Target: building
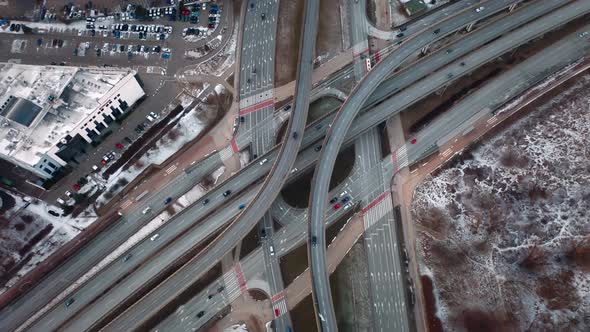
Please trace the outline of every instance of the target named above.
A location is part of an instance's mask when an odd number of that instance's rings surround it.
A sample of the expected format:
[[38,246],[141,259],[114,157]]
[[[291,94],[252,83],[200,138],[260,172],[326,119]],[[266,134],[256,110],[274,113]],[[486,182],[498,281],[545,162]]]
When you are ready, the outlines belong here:
[[47,180],[69,166],[76,167],[79,158],[111,132],[110,126],[114,121],[122,120],[145,95],[133,71],[125,72],[109,69],[82,69],[74,67],[48,66],[35,66],[8,64],[0,64],[0,157]]
[[412,16],[425,12],[428,8],[424,1],[422,0],[406,0],[408,1],[401,0],[403,6],[406,12],[409,16]]

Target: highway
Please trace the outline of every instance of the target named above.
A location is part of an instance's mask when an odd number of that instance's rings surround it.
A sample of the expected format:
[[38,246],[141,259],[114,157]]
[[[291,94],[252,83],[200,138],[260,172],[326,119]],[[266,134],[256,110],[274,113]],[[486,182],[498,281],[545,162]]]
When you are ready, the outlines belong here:
[[[585,12],[576,13],[581,9],[574,6],[566,8],[567,12],[561,9],[550,15],[546,18],[542,18],[539,22],[533,22],[535,29],[523,28],[514,33],[509,34],[491,44],[497,46],[493,49],[502,49],[504,52],[517,44],[519,38],[514,38],[514,34],[528,31],[528,37],[531,38],[539,33],[535,31],[538,27],[542,31],[548,31],[560,24],[560,22],[568,20],[577,15],[581,15]],[[182,313],[178,313],[178,316],[169,317],[166,324],[160,326],[168,327],[160,330],[162,331],[166,330],[175,324],[183,324],[177,320],[184,318],[190,320],[190,312],[198,312],[206,308],[206,305],[202,295],[199,295],[183,306]],[[278,234],[288,233],[292,235],[288,238],[284,238],[281,240],[274,238],[273,243],[280,243],[276,247],[277,255],[283,255],[285,250],[282,243],[295,243],[297,236],[305,235],[305,223],[297,223],[297,228],[291,232],[291,222],[289,222],[287,228],[281,229]],[[306,210],[298,209],[290,209],[281,202],[282,206],[274,211],[275,218],[295,218],[306,217]],[[443,85],[439,82],[448,80],[447,71],[442,71],[433,75],[434,87],[428,87],[428,91],[433,91]],[[417,96],[422,91],[421,86],[428,85],[429,79],[404,92],[412,96]],[[477,61],[469,61],[465,67],[467,71],[472,70],[481,64]],[[492,49],[485,49],[474,53],[474,57],[480,59]],[[244,270],[244,275],[248,277],[249,265],[248,260],[242,261],[242,270]],[[383,236],[393,237],[391,229],[387,229],[385,225]],[[531,10],[517,11],[512,15],[522,15],[525,13],[531,14]],[[392,98],[400,101],[400,105],[403,105],[405,98]],[[231,297],[225,301],[221,307],[231,303]],[[380,112],[389,111],[387,107],[380,108]],[[489,59],[495,58],[496,53],[491,53]],[[342,189],[336,189],[329,195],[331,196],[335,193]],[[383,116],[383,119],[392,114],[390,113]],[[357,133],[363,130],[352,130]],[[353,200],[358,196],[353,195]],[[365,115],[363,115],[358,119],[362,119]],[[260,256],[256,259],[260,262]],[[190,325],[195,329],[197,326]],[[296,165],[298,168],[302,165]],[[172,321],[178,321],[173,324]],[[396,111],[400,108],[395,108]],[[391,160],[387,158],[384,160]]]
[[[244,188],[248,186],[252,181],[263,176],[268,171],[268,167],[261,167],[252,167],[261,170],[261,172],[257,172],[253,173],[249,172],[245,172],[242,176],[234,177],[237,179],[241,178],[243,179],[247,178],[248,180],[243,183]],[[233,181],[231,185],[227,184],[227,187],[223,183],[220,188],[216,188],[220,190],[215,190],[210,193],[211,194],[206,196],[213,198],[210,204],[212,209],[216,208],[215,203],[220,201],[223,202],[224,200],[220,194],[225,188],[231,188],[236,191]],[[310,135],[305,135],[304,142],[304,147],[309,145],[319,138],[320,138],[323,133],[323,130],[318,130],[316,131],[312,130]],[[325,119],[318,123],[323,123],[327,124],[331,122],[331,118],[327,118],[327,122]],[[361,128],[363,123],[370,123],[370,121],[360,121],[361,126],[357,127]],[[302,166],[295,165],[302,171]],[[387,114],[381,117],[386,119]],[[196,203],[201,205],[202,201]],[[363,130],[356,130],[357,133]],[[369,127],[369,125],[365,125],[365,128]],[[328,127],[326,125],[322,127],[324,128]],[[239,184],[235,187],[241,187]],[[408,93],[412,97],[411,93],[405,92]],[[419,94],[414,94],[415,97]],[[354,127],[352,132],[355,132]],[[424,63],[423,66],[427,66]],[[401,74],[404,72],[400,72],[400,76]],[[368,119],[365,116],[364,119]],[[379,121],[378,119],[373,121]],[[537,8],[536,6],[532,8]],[[362,117],[358,119],[361,120]]]
[[[307,117],[311,87],[316,36],[319,11],[319,2],[315,0],[309,0],[305,2],[303,21],[303,32],[299,52],[299,63],[297,71],[297,84],[295,92],[293,107],[293,113],[287,129],[285,137],[272,168],[262,187],[253,200],[219,237],[220,240],[215,242],[206,249],[204,254],[197,256],[201,264],[199,271],[208,270],[218,259],[231,250],[233,244],[246,235],[264,215],[278,194],[295,162],[303,137],[303,133]],[[109,323],[106,328],[113,330],[129,330],[136,326],[167,303],[166,299],[173,295],[167,292],[162,292],[162,288],[158,287],[154,289],[135,304],[130,307],[122,314]],[[172,280],[180,275],[176,273],[166,280]],[[178,283],[175,285],[181,285],[187,283]]]
[[[148,194],[137,206],[134,211],[125,216],[127,222],[114,224],[80,250],[73,255],[59,267],[51,271],[45,279],[30,289],[27,293],[32,295],[22,296],[0,312],[0,329],[13,329],[30,317],[43,305],[54,299],[73,282],[78,279],[105,257],[105,253],[111,252],[150,220],[140,213],[146,206],[151,206],[153,211],[161,211],[160,202],[167,197],[178,197],[199,182],[203,177],[222,165],[222,161],[228,153],[222,152],[217,155],[210,156],[215,162],[204,161],[199,163],[193,168],[198,171],[188,176],[183,175],[174,179],[174,181],[159,191],[166,193],[152,197]],[[239,147],[250,141],[248,135],[258,128],[250,128],[253,130],[245,132],[241,129],[237,141]],[[444,11],[440,10],[408,26],[408,32],[416,26],[429,24],[430,16],[435,16]],[[443,8],[451,13],[455,8],[456,4]],[[255,85],[263,88],[262,83]],[[9,315],[12,319],[6,319]]]
[[471,7],[426,29],[422,32],[407,40],[404,45],[393,52],[376,65],[354,89],[349,97],[342,106],[324,140],[324,144],[312,183],[312,190],[310,202],[310,228],[308,252],[312,279],[312,286],[318,329],[324,331],[337,331],[337,325],[333,307],[328,275],[326,267],[325,250],[324,214],[329,183],[336,158],[341,146],[344,142],[347,132],[363,105],[378,86],[394,68],[400,65],[402,61],[425,46],[469,24],[498,12],[510,5],[515,1],[503,0],[485,2],[485,10],[477,12]]

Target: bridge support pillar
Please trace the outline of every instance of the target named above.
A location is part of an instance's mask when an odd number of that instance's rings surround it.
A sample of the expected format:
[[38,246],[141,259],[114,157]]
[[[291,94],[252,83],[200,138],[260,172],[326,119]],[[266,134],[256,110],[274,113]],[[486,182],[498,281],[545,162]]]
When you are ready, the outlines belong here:
[[422,55],[426,55],[429,49],[429,45],[424,46],[421,50],[421,53]]
[[515,4],[510,5],[509,10],[511,12],[517,7],[517,3],[513,3]]
[[467,32],[471,32],[471,31],[473,28],[475,24],[475,22],[472,23],[471,23],[467,26],[466,30]]

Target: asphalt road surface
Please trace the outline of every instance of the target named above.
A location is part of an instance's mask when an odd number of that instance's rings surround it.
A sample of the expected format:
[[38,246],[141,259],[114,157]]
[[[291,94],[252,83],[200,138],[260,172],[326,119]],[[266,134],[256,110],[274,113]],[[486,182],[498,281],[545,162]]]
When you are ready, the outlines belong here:
[[476,12],[473,8],[468,8],[454,16],[440,22],[407,40],[404,45],[386,57],[378,64],[368,74],[355,88],[343,105],[326,136],[320,159],[313,179],[311,199],[310,242],[308,249],[309,253],[310,269],[312,277],[314,302],[319,330],[336,332],[337,328],[325,259],[325,235],[323,222],[326,203],[325,201],[332,172],[338,152],[354,119],[366,101],[388,74],[404,60],[423,47],[469,24],[498,12],[511,5],[515,1],[503,0],[485,2],[485,10]]
[[[304,141],[304,145],[306,145],[306,140],[307,142],[307,146],[313,140],[315,135],[315,139],[319,138],[323,134],[323,130],[319,129],[320,130],[311,130],[308,135],[304,135],[306,136],[306,138]],[[326,124],[331,122],[331,118],[327,118],[328,120],[321,121],[318,123],[326,123]],[[161,200],[163,200],[163,197],[167,195],[163,195],[161,198],[157,199],[154,200],[154,202]],[[66,283],[68,282],[72,282],[72,280],[69,280],[65,279]],[[4,319],[2,321],[6,322],[8,321]],[[312,139],[307,139],[307,137],[312,137],[310,138]],[[381,117],[386,119],[386,116]],[[251,177],[251,174],[246,175]],[[177,182],[182,184],[182,181]],[[120,232],[117,232],[113,234],[117,234]],[[324,128],[328,126],[326,125],[325,124]],[[363,121],[360,121],[362,125]],[[367,121],[364,121],[364,123],[367,123]],[[300,166],[299,169],[303,169]],[[353,127],[353,132],[355,131]],[[362,126],[363,125],[359,126],[362,127]],[[358,129],[357,132],[359,132]]]

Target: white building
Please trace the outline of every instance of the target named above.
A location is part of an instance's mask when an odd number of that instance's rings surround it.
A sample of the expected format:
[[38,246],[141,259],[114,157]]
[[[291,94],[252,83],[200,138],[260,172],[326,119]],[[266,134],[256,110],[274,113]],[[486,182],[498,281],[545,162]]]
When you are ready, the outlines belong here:
[[73,67],[47,66],[33,66],[6,64],[0,64],[0,157],[32,172],[45,179],[49,179],[64,166],[77,163],[76,158],[85,153],[89,144],[100,141],[102,136],[109,132],[109,125],[116,120],[122,118],[145,94],[135,77],[135,72],[123,72],[110,69],[81,69]]

